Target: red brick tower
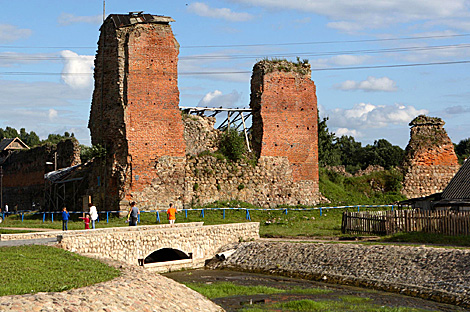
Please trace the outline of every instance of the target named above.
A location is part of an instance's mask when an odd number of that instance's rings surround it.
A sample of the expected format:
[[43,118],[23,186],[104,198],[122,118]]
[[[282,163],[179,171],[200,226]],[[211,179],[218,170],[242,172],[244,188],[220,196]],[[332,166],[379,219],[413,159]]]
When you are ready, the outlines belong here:
[[168,17],[137,13],[131,13],[127,15],[112,14],[103,22],[95,64],[95,85],[89,123],[93,145],[99,144],[106,148],[107,155],[95,169],[96,178],[91,185],[95,194],[99,193],[104,206],[115,209],[118,203],[124,199],[129,200],[152,201],[152,198],[144,198],[142,193],[157,177],[156,168],[163,157],[183,158],[185,154],[185,142],[183,138],[183,126],[179,109],[179,92],[177,84],[177,66],[179,47],[169,24],[172,19]]
[[309,63],[294,63],[286,61],[260,61],[254,65],[251,86],[251,101],[250,105],[253,110],[253,148],[260,157],[277,157],[282,156],[287,157],[292,167],[292,177],[294,182],[305,181],[313,181],[316,186],[313,191],[318,192],[318,158],[317,107],[316,88],[314,83],[311,79],[311,72]]
[[404,179],[402,193],[409,198],[422,197],[437,193],[442,192],[460,167],[457,157],[455,153],[453,144],[443,127],[445,123],[442,119],[435,117],[429,117],[424,115],[420,115],[411,121],[409,125],[411,126],[410,139],[405,151],[406,153],[404,162],[402,166],[404,170]]

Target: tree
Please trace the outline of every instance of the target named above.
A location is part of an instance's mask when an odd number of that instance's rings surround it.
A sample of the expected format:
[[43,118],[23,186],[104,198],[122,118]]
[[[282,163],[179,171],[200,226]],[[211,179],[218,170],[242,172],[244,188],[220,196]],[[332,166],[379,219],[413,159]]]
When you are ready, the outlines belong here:
[[354,137],[344,135],[336,139],[335,147],[341,156],[341,163],[345,168],[347,172],[353,173],[362,168],[363,164],[362,157],[362,144],[355,141]]
[[321,120],[318,117],[318,154],[319,164],[323,166],[336,166],[341,164],[341,157],[334,143],[336,139],[335,133],[329,131],[326,121],[327,123],[328,118],[326,117]]
[[458,158],[459,163],[462,164],[463,164],[464,160],[468,158],[470,155],[470,138],[469,138],[461,140],[458,144],[454,144],[454,146],[455,152]]

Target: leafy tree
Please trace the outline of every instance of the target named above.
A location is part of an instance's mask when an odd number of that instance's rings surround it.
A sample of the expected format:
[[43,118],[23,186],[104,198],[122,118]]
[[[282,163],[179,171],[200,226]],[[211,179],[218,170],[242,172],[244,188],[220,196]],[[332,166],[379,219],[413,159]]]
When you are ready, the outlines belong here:
[[54,144],[56,144],[65,139],[74,137],[74,133],[71,134],[71,135],[67,132],[65,132],[64,135],[56,134],[49,134],[47,139],[42,142],[48,142]]
[[12,138],[19,137],[19,135],[16,129],[12,128],[8,126],[7,126],[4,131],[1,127],[0,130],[0,139],[7,138]]
[[328,119],[327,117],[321,120],[318,117],[318,154],[319,164],[323,166],[328,166],[326,165],[335,166],[341,164],[341,156],[334,144],[336,139],[335,133],[329,131],[326,123]]
[[81,162],[84,163],[94,158],[98,158],[103,157],[106,155],[106,149],[99,144],[89,147],[84,145],[80,145],[80,154]]
[[361,159],[362,153],[362,144],[355,141],[354,137],[344,135],[336,140],[335,147],[339,152],[341,156],[341,164],[345,166],[346,170],[349,172],[355,172],[363,166],[363,160]]
[[458,158],[459,163],[462,164],[463,164],[464,160],[470,156],[470,138],[469,138],[461,140],[458,144],[454,144],[454,146],[455,152]]
[[32,131],[29,133],[26,132],[25,128],[21,128],[20,130],[20,134],[19,138],[26,144],[30,147],[33,147],[40,144],[42,142],[41,141],[38,135],[33,131]]

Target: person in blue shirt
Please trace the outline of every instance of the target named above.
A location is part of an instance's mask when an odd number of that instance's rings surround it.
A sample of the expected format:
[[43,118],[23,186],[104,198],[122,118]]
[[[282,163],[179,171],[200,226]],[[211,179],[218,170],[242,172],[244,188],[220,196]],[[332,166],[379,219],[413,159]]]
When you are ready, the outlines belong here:
[[67,210],[65,206],[62,211],[62,221],[63,221],[62,225],[62,229],[63,231],[67,231],[68,229],[68,222],[70,215]]
[[128,213],[127,222],[129,222],[129,226],[136,226],[137,224],[138,219],[138,215],[140,215],[140,211],[138,207],[136,207],[136,203],[135,202],[131,202],[131,206]]

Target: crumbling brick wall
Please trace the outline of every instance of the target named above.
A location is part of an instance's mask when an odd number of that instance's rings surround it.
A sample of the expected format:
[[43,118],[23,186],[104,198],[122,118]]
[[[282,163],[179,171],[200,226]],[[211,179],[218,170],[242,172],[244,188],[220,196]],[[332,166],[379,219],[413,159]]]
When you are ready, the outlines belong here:
[[[45,184],[44,175],[48,172],[53,171],[56,166],[59,169],[76,165],[80,163],[80,149],[78,141],[74,139],[69,139],[61,141],[57,144],[46,144],[34,148],[16,151],[2,164],[3,170],[3,181],[4,203],[8,203],[11,209],[26,210],[32,209],[34,202],[35,208],[44,207],[44,200]],[[57,158],[54,156],[57,152]],[[54,163],[57,159],[57,164]]]
[[445,122],[439,118],[420,115],[410,122],[411,129],[410,140],[405,151],[406,154],[403,166],[404,172],[404,179],[402,193],[409,198],[423,197],[440,192],[444,189],[460,167],[454,150],[454,146],[443,127]]
[[318,159],[317,106],[316,89],[311,77],[310,64],[296,63],[284,61],[264,61],[258,62],[254,65],[251,84],[251,99],[250,106],[253,111],[253,148],[260,157],[267,156],[286,156],[293,167],[293,181],[318,181]]
[[[151,184],[158,175],[155,168],[162,165],[161,157],[175,157],[184,162],[186,146],[183,137],[183,127],[179,107],[179,93],[177,85],[177,66],[179,47],[169,24],[169,18],[147,15],[110,15],[102,25],[98,50],[95,61],[95,84],[89,124],[93,144],[100,144],[106,148],[107,152],[106,160],[95,171],[95,175],[100,176],[101,185],[90,185],[96,192],[107,195],[99,197],[109,200],[104,206],[116,206],[122,199],[131,200]],[[164,179],[172,179],[171,175]]]

